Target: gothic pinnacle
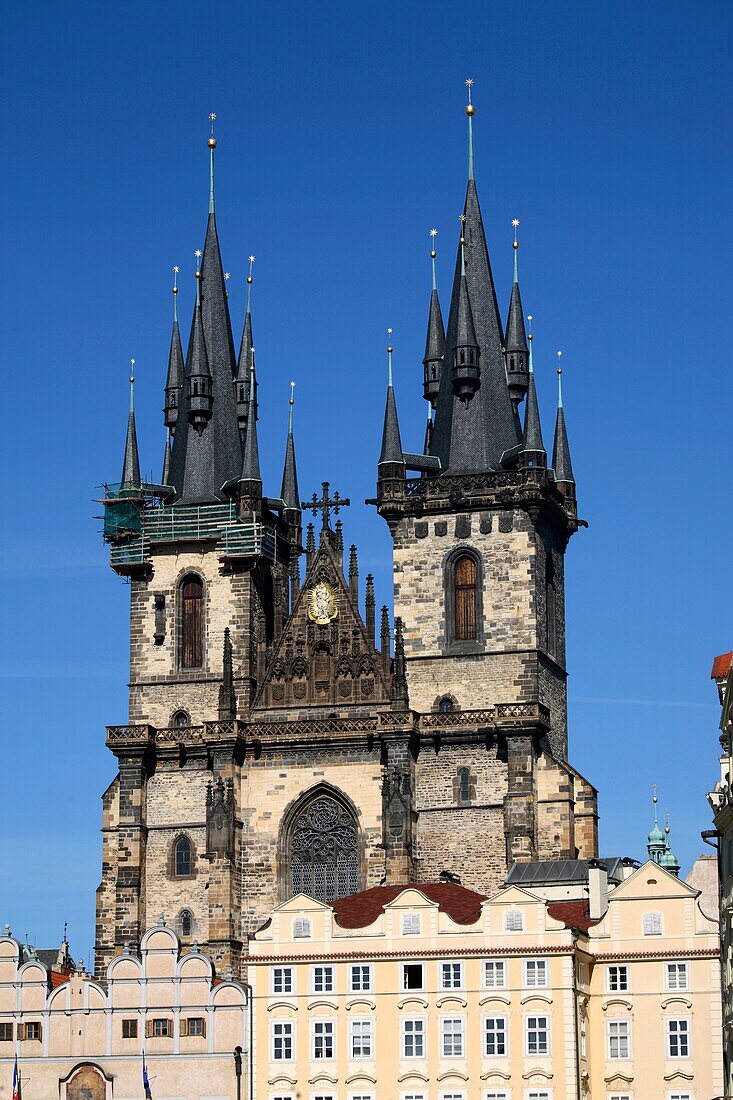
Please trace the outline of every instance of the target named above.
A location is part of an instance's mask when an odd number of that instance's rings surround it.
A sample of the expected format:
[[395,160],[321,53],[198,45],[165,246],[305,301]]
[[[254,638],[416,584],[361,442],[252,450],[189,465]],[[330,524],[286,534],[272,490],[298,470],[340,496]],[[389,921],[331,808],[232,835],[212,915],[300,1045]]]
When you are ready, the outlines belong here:
[[139,488],[141,484],[139,460],[134,407],[134,387],[135,379],[134,375],[135,359],[130,359],[131,371],[129,381],[130,387],[128,420],[122,470],[121,484],[123,489]]
[[290,389],[287,439],[281,493],[281,497],[285,504],[286,510],[296,512],[300,512],[300,499],[298,486],[293,429],[294,398],[295,382],[291,382]]
[[558,366],[557,370],[558,382],[558,404],[554,438],[553,455],[552,464],[555,476],[555,480],[559,487],[569,495],[573,495],[575,491],[575,482],[570,455],[563,405],[562,388],[562,369],[560,365],[562,352],[558,352]]

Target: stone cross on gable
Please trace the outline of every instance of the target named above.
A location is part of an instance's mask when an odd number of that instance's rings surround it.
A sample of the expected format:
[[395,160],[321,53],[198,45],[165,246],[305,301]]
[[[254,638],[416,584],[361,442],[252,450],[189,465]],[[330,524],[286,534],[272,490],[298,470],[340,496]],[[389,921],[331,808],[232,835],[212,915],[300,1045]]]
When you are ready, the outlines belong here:
[[341,498],[337,490],[331,499],[329,495],[330,483],[322,482],[322,494],[320,499],[314,491],[311,501],[301,503],[302,510],[313,510],[314,516],[320,511],[322,516],[322,530],[330,530],[329,519],[332,510],[337,516],[341,508],[350,505],[350,498]]

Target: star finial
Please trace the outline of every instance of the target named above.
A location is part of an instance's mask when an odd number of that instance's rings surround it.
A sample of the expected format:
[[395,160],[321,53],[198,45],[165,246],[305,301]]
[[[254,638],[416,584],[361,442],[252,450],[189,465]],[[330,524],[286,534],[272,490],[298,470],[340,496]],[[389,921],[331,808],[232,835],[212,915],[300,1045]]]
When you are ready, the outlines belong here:
[[514,229],[514,248],[516,249],[519,247],[517,237],[517,230],[520,224],[520,219],[514,218],[511,223]]
[[194,254],[196,258],[200,258],[202,256],[202,252],[200,249],[196,249]]
[[431,228],[429,232],[431,239],[431,248],[430,255],[432,267],[432,286],[434,291],[436,288],[436,274],[435,261],[437,254],[435,246],[435,239],[437,236],[438,232],[436,228]]
[[229,272],[225,272],[224,274],[224,278],[225,280],[229,280],[231,277],[231,276]]
[[527,318],[529,331],[528,336],[529,341],[532,341],[533,337],[532,332],[532,327],[533,315],[528,315]]
[[471,77],[465,80],[465,85],[467,89],[468,105],[471,105],[471,91],[475,81]]

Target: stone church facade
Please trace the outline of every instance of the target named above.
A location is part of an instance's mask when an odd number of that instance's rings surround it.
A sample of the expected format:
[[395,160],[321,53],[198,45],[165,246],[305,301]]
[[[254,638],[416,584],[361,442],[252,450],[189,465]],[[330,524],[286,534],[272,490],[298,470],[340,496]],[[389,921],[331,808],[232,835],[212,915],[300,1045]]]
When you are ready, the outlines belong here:
[[280,495],[267,496],[259,467],[257,412],[259,397],[249,298],[239,352],[235,350],[216,222],[213,181],[215,139],[210,138],[211,202],[186,355],[175,315],[165,390],[166,445],[160,485],[141,480],[132,400],[121,480],[106,487],[104,524],[113,569],[130,584],[130,699],[128,723],[108,727],[107,743],[117,760],[118,773],[103,797],[103,868],[97,895],[96,964],[100,975],[125,946],[137,951],[145,930],[163,916],[185,945],[200,944],[221,971],[242,972],[251,936],[274,907],[301,891],[323,902],[380,884],[434,881],[445,870],[482,894],[497,889],[514,860],[588,858],[597,855],[596,791],[567,761],[564,554],[579,523],[562,403],[558,408],[552,457],[545,452],[516,269],[506,326],[500,319],[472,166],[469,175],[447,327],[432,289],[424,366],[427,430],[421,453],[403,451],[390,369],[374,506],[389,526],[394,546],[394,613],[376,609],[373,578],[361,582],[356,547],[345,550],[341,510],[346,503],[324,483],[321,497],[302,503],[297,482],[292,396]]

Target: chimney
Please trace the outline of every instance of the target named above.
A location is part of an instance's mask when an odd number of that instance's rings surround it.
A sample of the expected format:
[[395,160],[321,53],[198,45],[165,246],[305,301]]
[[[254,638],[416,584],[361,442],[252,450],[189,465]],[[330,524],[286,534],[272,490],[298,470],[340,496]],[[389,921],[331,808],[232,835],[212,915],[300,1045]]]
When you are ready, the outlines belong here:
[[608,906],[607,896],[608,892],[608,873],[605,864],[596,859],[590,859],[588,863],[588,880],[589,914],[590,920],[599,921],[606,913]]

